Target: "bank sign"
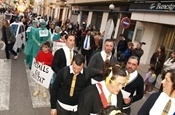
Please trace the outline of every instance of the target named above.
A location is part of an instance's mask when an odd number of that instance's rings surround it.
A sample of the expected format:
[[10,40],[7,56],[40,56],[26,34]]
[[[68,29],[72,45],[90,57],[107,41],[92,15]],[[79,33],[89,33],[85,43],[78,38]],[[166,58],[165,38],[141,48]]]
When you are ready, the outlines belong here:
[[149,11],[162,12],[175,12],[175,2],[155,2],[153,3],[131,3],[130,6],[129,10],[132,11],[148,11],[151,12]]

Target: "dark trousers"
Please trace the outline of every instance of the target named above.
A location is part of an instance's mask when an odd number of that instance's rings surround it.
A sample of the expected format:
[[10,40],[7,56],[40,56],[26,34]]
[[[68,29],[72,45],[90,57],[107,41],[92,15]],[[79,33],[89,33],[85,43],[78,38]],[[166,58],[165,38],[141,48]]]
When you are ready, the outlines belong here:
[[15,57],[17,54],[13,49],[13,45],[14,47],[15,42],[11,42],[13,43],[8,43],[10,44],[6,43],[5,51],[7,60],[8,59],[10,59],[10,51]]
[[82,55],[86,58],[86,65],[88,65],[91,55],[93,51],[92,49],[90,50],[81,49],[83,50],[81,51]]
[[123,113],[127,114],[125,115],[130,115],[131,111],[131,108],[130,107],[126,109],[123,109]]
[[57,115],[77,115],[77,112],[72,111],[68,111],[62,108],[59,104],[58,102],[57,105]]

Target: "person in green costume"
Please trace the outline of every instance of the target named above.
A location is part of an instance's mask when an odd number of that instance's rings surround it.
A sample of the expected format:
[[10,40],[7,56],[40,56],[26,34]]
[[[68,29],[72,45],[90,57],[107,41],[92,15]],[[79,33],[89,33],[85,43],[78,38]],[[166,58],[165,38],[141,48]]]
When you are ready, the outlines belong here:
[[35,34],[35,36],[33,40],[34,40],[33,53],[32,52],[33,57],[36,57],[37,54],[41,47],[40,48],[41,44],[42,44],[47,41],[50,41],[50,37],[51,37],[49,32],[47,28],[46,27],[46,23],[44,19],[40,19],[39,22],[39,27],[34,34]]
[[55,32],[53,36],[53,41],[56,41],[60,39],[62,37],[60,36],[61,28],[58,26],[55,27]]
[[31,67],[33,58],[32,54],[33,50],[33,46],[34,42],[33,40],[35,36],[34,35],[35,31],[37,30],[37,26],[38,22],[37,20],[33,20],[31,26],[28,27],[26,31],[26,35],[28,39],[25,45],[24,52],[26,56],[26,64],[30,65],[29,66],[30,69]]

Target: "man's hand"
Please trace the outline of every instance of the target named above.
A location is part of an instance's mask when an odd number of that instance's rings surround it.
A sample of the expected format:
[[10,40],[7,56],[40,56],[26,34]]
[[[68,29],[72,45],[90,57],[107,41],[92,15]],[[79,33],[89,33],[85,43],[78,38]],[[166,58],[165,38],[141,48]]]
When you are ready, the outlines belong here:
[[57,109],[51,109],[51,111],[50,115],[57,115]]
[[126,104],[130,104],[131,102],[131,98],[124,98],[124,103]]

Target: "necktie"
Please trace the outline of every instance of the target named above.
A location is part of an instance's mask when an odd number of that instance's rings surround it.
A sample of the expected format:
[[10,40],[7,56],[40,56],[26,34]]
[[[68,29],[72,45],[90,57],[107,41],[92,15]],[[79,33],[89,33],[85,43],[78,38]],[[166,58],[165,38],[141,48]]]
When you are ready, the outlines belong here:
[[105,61],[108,60],[109,56],[109,54],[106,54],[106,58]]
[[74,74],[71,85],[70,90],[69,96],[70,94],[71,98],[73,96],[75,87],[77,75],[75,74]]
[[170,99],[165,106],[161,115],[168,115],[169,109],[170,111],[171,103],[171,99]]
[[88,36],[86,36],[85,47],[86,49],[88,45]]
[[111,99],[112,94],[111,93],[108,97],[108,105],[111,105],[112,100]]
[[72,58],[72,50],[70,50],[70,64],[71,66]]

